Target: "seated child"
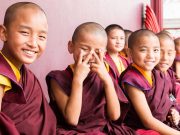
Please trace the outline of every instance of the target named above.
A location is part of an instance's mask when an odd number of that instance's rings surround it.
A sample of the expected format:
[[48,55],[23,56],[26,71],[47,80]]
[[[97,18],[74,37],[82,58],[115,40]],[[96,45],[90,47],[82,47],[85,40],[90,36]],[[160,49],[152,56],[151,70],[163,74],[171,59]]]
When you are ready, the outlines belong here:
[[118,82],[118,79],[121,73],[125,70],[128,65],[129,64],[127,59],[124,57],[120,55],[120,50],[121,52],[124,47],[125,43],[125,35],[124,31],[122,27],[116,24],[112,24],[108,26],[107,25],[106,30],[105,28],[108,38],[107,47],[106,60],[107,62],[113,70],[112,74],[110,71],[110,73]]
[[46,100],[38,80],[35,76],[24,64],[30,64],[34,62],[43,52],[46,46],[48,26],[46,16],[43,10],[39,6],[34,3],[28,2],[19,2],[10,6],[6,11],[3,25],[0,25],[0,38],[4,43],[2,50],[0,52],[0,117],[0,135],[56,135],[56,121],[55,116],[52,111]]
[[125,57],[130,63],[131,61],[131,59],[128,52],[128,39],[130,35],[132,32],[131,30],[124,29],[125,35],[125,43],[124,47],[122,51],[120,51],[120,55]]
[[173,104],[170,99],[170,95],[169,91],[170,87],[172,87],[168,80],[164,80],[164,75],[158,70],[153,69],[158,63],[160,59],[160,45],[158,37],[151,31],[143,29],[134,32],[130,35],[128,44],[131,57],[133,62],[121,75],[119,82],[124,91],[127,95],[132,104],[130,109],[124,122],[129,126],[135,129],[138,134],[142,135],[151,135],[149,134],[156,135],[162,134],[171,135],[176,135],[180,134],[180,132],[172,128],[165,124],[169,111],[173,108]]
[[57,134],[92,134],[96,135],[101,134],[112,134],[125,135],[134,134],[133,130],[121,124],[127,111],[128,100],[127,99],[118,85],[111,78],[108,72],[103,59],[106,48],[107,42],[107,36],[104,28],[100,25],[94,22],[88,22],[80,25],[76,28],[72,37],[72,41],[69,41],[68,46],[68,50],[70,54],[73,54],[74,64],[70,65],[64,70],[61,71],[59,70],[52,71],[48,74],[46,79],[49,91],[50,99],[50,103],[57,117],[58,125]]
[[176,56],[174,62],[174,67],[176,74],[177,79],[180,80],[180,37],[178,38],[177,38],[174,40],[175,44]]
[[[174,106],[176,107],[176,103],[178,103],[180,99],[178,91],[178,86],[177,88],[175,74],[172,69],[171,67],[173,63],[175,56],[176,52],[175,49],[175,45],[173,39],[168,35],[164,33],[158,33],[157,35],[159,39],[160,42],[161,54],[160,60],[156,68],[157,69],[161,71],[163,75],[162,79],[167,81],[164,81],[169,84],[169,91],[166,92],[171,93],[170,98],[175,104]],[[180,118],[179,116],[179,112],[174,108],[172,108],[169,114],[170,116],[167,117],[171,118],[172,116],[173,120],[172,122],[170,119],[170,123],[173,127],[173,124],[175,127],[178,126]],[[177,117],[175,116],[173,115],[177,115]],[[178,109],[178,106],[177,107]]]

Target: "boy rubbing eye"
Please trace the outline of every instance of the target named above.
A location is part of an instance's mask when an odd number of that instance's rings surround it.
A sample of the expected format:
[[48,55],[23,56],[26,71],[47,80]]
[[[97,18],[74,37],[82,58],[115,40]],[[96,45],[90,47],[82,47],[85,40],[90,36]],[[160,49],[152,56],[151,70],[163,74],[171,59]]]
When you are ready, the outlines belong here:
[[[73,55],[74,60],[73,64],[68,66],[65,70],[59,71],[61,70],[52,71],[48,74],[46,79],[49,90],[50,98],[50,103],[57,117],[58,123],[57,135],[64,134],[121,134],[127,135],[130,134],[134,134],[134,131],[122,124],[126,111],[128,105],[128,101],[123,93],[120,88],[110,76],[104,61],[104,54],[106,49],[107,41],[107,37],[106,33],[104,29],[100,24],[93,22],[89,22],[79,25],[76,29],[72,37],[72,41],[69,41],[68,45],[68,49],[69,53]],[[120,104],[124,105],[125,108],[121,109]],[[117,123],[113,122],[116,121]]]

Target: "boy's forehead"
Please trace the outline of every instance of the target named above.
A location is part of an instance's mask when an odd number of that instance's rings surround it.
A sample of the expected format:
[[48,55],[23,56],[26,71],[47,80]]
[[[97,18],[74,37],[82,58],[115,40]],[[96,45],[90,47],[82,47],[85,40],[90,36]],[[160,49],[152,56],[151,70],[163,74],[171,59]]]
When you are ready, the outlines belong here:
[[173,40],[169,38],[160,38],[160,46],[163,47],[167,47],[169,49],[175,49],[175,45]]
[[35,14],[39,13],[42,14],[43,18],[44,16],[46,20],[46,16],[43,10],[39,9],[41,8],[36,5],[32,4],[27,4],[25,5],[19,6],[15,7],[17,6],[10,8],[12,9],[7,10],[7,13],[4,21],[4,25],[8,27],[8,25],[10,25],[13,21],[14,23],[14,21],[17,17],[20,18],[18,17],[30,16],[28,15],[33,14],[37,13]]
[[38,8],[32,5],[28,5],[21,7],[19,9],[18,8],[14,14],[14,16],[18,16],[16,15],[22,13],[27,13],[27,11],[32,11],[29,13],[33,13],[31,14],[36,13],[41,13],[45,15],[43,11],[42,11]]
[[144,36],[140,37],[135,40],[134,41],[133,46],[132,44],[132,48],[135,48],[144,47],[150,48],[153,47],[151,48],[158,47],[159,49],[160,45],[158,38],[155,36]]
[[101,35],[90,33],[81,33],[83,34],[79,35],[78,39],[76,40],[76,44],[78,44],[78,46],[84,46],[96,48],[106,48],[107,42],[107,38]]
[[18,18],[22,20],[29,20],[33,18],[34,22],[38,22],[40,20],[42,21],[40,22],[47,23],[47,19],[44,13],[40,10],[36,8],[26,7],[28,8],[22,8],[17,11],[15,17],[15,19]]
[[153,41],[158,42],[158,38],[156,36],[148,35],[144,35],[137,37],[137,39],[133,42],[140,43],[147,43]]
[[76,41],[88,41],[93,40],[95,42],[104,41],[108,40],[106,39],[108,38],[100,33],[92,32],[83,31],[85,32],[81,32],[78,37],[78,40]]

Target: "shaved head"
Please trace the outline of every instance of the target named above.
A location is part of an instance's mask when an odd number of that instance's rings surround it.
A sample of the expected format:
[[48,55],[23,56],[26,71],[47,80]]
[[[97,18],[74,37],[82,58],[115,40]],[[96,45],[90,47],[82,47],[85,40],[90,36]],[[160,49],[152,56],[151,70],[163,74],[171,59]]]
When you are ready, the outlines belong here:
[[164,40],[168,40],[172,42],[173,43],[169,45],[174,45],[175,47],[174,41],[172,37],[166,33],[161,32],[157,34],[158,37],[160,41]]
[[34,3],[30,2],[19,2],[17,3],[16,3],[10,6],[6,11],[4,19],[4,26],[7,27],[12,23],[10,22],[14,22],[14,18],[15,19],[17,15],[17,11],[20,9],[25,8],[26,10],[27,6],[29,8],[31,8],[42,11],[45,15],[46,15],[44,11],[41,7]]
[[134,45],[136,45],[143,37],[147,37],[151,36],[152,38],[152,36],[156,38],[157,38],[156,34],[153,32],[149,30],[145,29],[142,29],[138,30],[134,32],[133,31],[129,37],[128,42],[128,47],[132,49]]
[[180,37],[179,37],[174,40],[174,41],[176,45],[180,45]]
[[173,40],[171,36],[169,34],[162,32],[158,33],[157,36],[161,39],[172,39]]
[[100,24],[93,22],[87,22],[85,23],[84,23],[78,26],[75,30],[72,37],[72,42],[74,43],[80,40],[80,39],[83,35],[88,33],[103,37],[107,39],[107,35],[104,29]]
[[108,36],[109,34],[112,30],[117,29],[124,31],[122,27],[120,25],[116,24],[112,24],[108,26],[105,28],[105,30],[107,34]]

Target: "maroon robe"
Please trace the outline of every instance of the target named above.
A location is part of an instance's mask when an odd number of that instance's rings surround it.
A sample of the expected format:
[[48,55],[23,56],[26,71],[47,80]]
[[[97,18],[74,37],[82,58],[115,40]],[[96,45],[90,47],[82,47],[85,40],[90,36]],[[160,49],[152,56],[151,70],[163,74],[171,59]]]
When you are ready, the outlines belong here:
[[[153,86],[150,86],[148,82],[144,77],[135,67],[131,66],[129,66],[121,75],[119,82],[122,89],[125,83],[132,86],[137,88],[143,91],[145,95],[149,106],[153,116],[159,120],[165,123],[167,123],[167,119],[166,118],[170,109],[172,106],[176,106],[175,102],[171,101],[170,99],[171,97],[170,96],[172,93],[173,95],[175,91],[174,84],[175,83],[172,79],[172,71],[168,70],[168,74],[166,75],[158,70],[154,69],[152,72],[153,76]],[[125,123],[135,129],[146,129],[143,125],[134,108],[131,105],[131,108],[127,115],[126,120],[125,118]],[[127,93],[125,90],[123,91],[126,93]]]
[[[119,81],[118,80],[120,75],[116,65],[113,60],[108,53],[106,53],[105,58],[105,60],[111,68],[113,70],[109,70],[111,71],[109,72],[112,77],[116,79],[115,80]],[[129,64],[128,60],[120,55],[119,56],[120,61],[121,60],[123,64],[125,69],[127,68]]]
[[[176,75],[176,80],[177,78],[176,83],[176,98],[178,103],[180,104],[180,80]],[[175,72],[176,72],[176,64],[175,66],[176,62],[180,62],[180,54],[176,54],[176,56],[172,67]]]
[[5,113],[0,112],[0,135],[19,135],[19,133],[17,129],[14,124],[14,123],[9,117],[4,114]]
[[[57,117],[58,121],[58,125],[57,134],[60,135],[84,133],[90,135],[94,134],[95,135],[99,134],[128,135],[135,134],[133,130],[122,124],[128,108],[128,101],[124,94],[118,85],[115,85],[116,91],[121,104],[121,116],[119,120],[115,122],[110,121],[108,118],[106,110],[106,102],[103,83],[100,79],[96,73],[90,72],[85,80],[84,79],[83,86],[82,107],[80,116],[79,121],[77,126],[71,126],[66,123],[61,112],[59,110],[55,101],[54,102],[51,96],[50,97],[50,104],[52,107]],[[50,87],[50,79],[55,79],[59,85],[64,91],[67,96],[70,96],[71,90],[72,85],[73,73],[69,65],[65,70],[61,71],[57,70],[56,71],[52,71],[48,74],[46,79],[48,87]],[[51,91],[49,91],[50,96],[51,95]]]
[[180,82],[176,82],[176,100],[180,105]]
[[21,79],[19,83],[16,80],[16,76],[15,76],[13,71],[7,62],[1,54],[0,57],[0,74],[5,76],[9,78],[11,82],[12,88],[12,89],[6,92],[3,98],[2,103],[2,109],[0,115],[0,124],[1,122],[0,131],[0,135],[17,135],[18,133],[24,135],[55,135],[56,133],[56,119],[54,114],[47,102],[44,95],[43,94],[42,89],[39,83],[39,82],[32,72],[29,70],[23,65],[21,69]]
[[180,54],[176,54],[175,61],[180,61]]

